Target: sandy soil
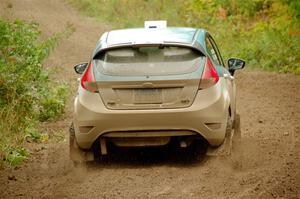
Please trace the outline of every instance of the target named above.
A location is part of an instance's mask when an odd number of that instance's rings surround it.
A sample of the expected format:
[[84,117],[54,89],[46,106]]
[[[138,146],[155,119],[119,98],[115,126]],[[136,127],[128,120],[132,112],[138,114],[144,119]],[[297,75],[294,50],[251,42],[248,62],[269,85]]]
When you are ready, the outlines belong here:
[[[7,169],[0,171],[0,198],[300,198],[300,77],[289,74],[279,74],[250,69],[237,72],[236,77],[238,88],[237,103],[238,111],[241,117],[242,142],[235,156],[225,157],[202,157],[201,160],[192,162],[180,157],[176,151],[168,150],[162,155],[159,150],[141,151],[125,151],[116,153],[115,157],[104,163],[93,163],[80,167],[74,167],[68,158],[68,144],[66,140],[58,142],[54,139],[45,144],[31,144],[32,154],[24,164],[13,169]],[[88,60],[96,41],[102,32],[110,28],[94,19],[83,16],[62,0],[0,0],[0,16],[10,18],[18,18],[37,21],[46,36],[62,31],[69,22],[77,29],[68,39],[64,39],[56,49],[46,61],[44,65],[58,68],[55,78],[60,81],[65,81],[71,85],[71,97],[74,92],[77,77],[73,71],[73,64]],[[67,116],[60,121],[48,125],[48,130],[61,132],[67,139],[68,127],[71,121],[72,109],[72,97],[67,107]]]

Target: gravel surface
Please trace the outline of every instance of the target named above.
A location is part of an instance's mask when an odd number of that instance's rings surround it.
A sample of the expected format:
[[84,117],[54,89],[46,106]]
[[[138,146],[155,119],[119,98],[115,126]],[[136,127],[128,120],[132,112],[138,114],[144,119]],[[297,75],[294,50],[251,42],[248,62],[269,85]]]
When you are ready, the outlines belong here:
[[46,67],[57,67],[57,72],[53,78],[59,81],[65,81],[71,85],[70,97],[66,112],[66,117],[60,121],[54,123],[44,124],[49,132],[60,132],[65,136],[65,140],[59,141],[52,139],[46,144],[30,144],[32,155],[24,164],[13,169],[7,169],[0,171],[0,198],[300,198],[300,142],[299,138],[300,130],[300,76],[247,69],[236,73],[237,89],[237,108],[241,118],[242,141],[235,154],[228,157],[201,157],[200,160],[188,161],[184,156],[171,149],[165,150],[161,153],[162,149],[144,150],[118,151],[108,162],[94,163],[74,167],[68,157],[68,150],[67,135],[72,113],[72,102],[75,91],[77,75],[73,71],[73,65],[89,59],[96,42],[102,32],[109,30],[108,26],[94,19],[80,15],[76,10],[62,0],[0,0],[0,16],[11,19],[16,18],[38,21],[45,37],[63,30],[67,24],[72,24],[77,30],[68,38],[63,40],[51,55],[45,62]]

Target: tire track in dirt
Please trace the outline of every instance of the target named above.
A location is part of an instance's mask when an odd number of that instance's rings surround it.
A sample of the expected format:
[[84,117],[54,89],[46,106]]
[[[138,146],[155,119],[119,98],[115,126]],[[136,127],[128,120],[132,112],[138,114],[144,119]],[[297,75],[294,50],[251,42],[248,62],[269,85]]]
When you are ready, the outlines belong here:
[[[300,143],[299,139],[300,129],[300,76],[288,74],[279,74],[257,70],[238,71],[236,75],[238,94],[238,112],[241,116],[242,142],[237,156],[212,158],[207,156],[202,161],[191,163],[186,162],[178,158],[175,151],[168,151],[165,157],[159,151],[144,155],[132,153],[125,153],[122,158],[118,158],[103,164],[89,164],[85,167],[75,168],[68,159],[68,151],[67,142],[60,142],[50,141],[43,149],[41,144],[32,144],[32,155],[26,163],[17,168],[0,171],[0,198],[147,198],[300,198]],[[0,16],[38,21],[45,36],[62,31],[67,23],[72,24],[77,29],[68,39],[64,39],[45,62],[46,67],[58,66],[58,70],[54,78],[59,81],[65,81],[71,85],[70,98],[66,111],[66,117],[59,122],[46,124],[50,131],[63,131],[67,134],[72,114],[72,97],[75,92],[77,77],[73,71],[73,64],[88,60],[97,40],[101,33],[110,28],[94,19],[82,16],[74,9],[62,0],[0,0]],[[15,176],[16,180],[7,179],[11,175]],[[8,3],[12,4],[12,8],[8,8]]]

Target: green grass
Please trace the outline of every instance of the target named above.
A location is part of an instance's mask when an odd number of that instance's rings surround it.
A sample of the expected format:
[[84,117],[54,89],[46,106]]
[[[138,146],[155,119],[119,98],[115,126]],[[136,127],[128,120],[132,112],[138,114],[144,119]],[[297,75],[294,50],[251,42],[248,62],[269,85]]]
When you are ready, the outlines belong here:
[[67,95],[67,85],[50,81],[47,70],[42,67],[42,61],[46,58],[62,37],[70,35],[73,30],[69,25],[64,32],[56,34],[41,42],[40,35],[41,33],[37,23],[30,23],[19,20],[13,22],[0,19],[0,122],[0,167],[7,165],[14,165],[18,164],[30,154],[24,147],[24,141],[34,142],[42,139],[38,127],[41,122],[58,119],[64,112],[64,108]]
[[169,26],[180,26],[199,27],[208,29],[212,34],[219,45],[224,59],[226,60],[230,57],[240,57],[247,61],[248,66],[259,67],[268,70],[300,74],[300,2],[296,0],[194,0],[109,0],[69,0],[69,2],[85,14],[99,19],[115,28],[142,27],[145,20],[167,20]]

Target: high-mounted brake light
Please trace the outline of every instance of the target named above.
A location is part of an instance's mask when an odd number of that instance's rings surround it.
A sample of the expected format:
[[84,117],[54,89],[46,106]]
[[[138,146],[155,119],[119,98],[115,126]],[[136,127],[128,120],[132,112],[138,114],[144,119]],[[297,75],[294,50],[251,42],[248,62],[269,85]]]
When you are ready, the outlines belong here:
[[218,74],[212,62],[209,57],[206,58],[206,62],[202,76],[200,82],[199,89],[205,89],[210,87],[214,85],[218,82],[219,78]]
[[91,92],[97,92],[98,90],[96,82],[94,77],[92,63],[90,62],[87,68],[87,69],[81,79],[81,86],[85,89]]

